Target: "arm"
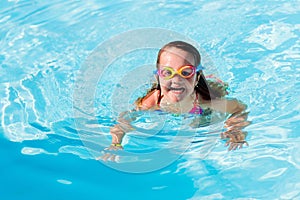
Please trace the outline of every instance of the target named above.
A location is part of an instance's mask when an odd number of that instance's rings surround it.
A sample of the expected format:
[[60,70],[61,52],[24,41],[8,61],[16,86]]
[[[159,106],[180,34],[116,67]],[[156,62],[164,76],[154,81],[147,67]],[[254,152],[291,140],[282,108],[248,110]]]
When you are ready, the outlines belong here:
[[134,129],[133,128],[130,123],[135,120],[135,117],[130,116],[129,119],[125,119],[124,115],[128,115],[129,112],[124,112],[120,114],[117,120],[118,123],[112,127],[110,129],[110,133],[112,136],[112,142],[109,148],[107,149],[112,150],[114,150],[123,149],[122,145],[121,145],[123,137],[124,137],[125,133],[130,131]]
[[[110,128],[110,133],[112,136],[112,142],[110,146],[104,149],[107,150],[119,150],[123,149],[122,145],[121,144],[123,138],[126,132],[127,132],[133,129],[133,128],[130,124],[130,122],[134,120],[136,118],[134,116],[130,115],[130,112],[122,112],[119,116],[117,120],[118,123],[114,125],[114,126]],[[114,162],[118,160],[117,155],[107,152],[105,152],[104,155],[100,156],[95,159],[100,160],[107,161],[109,160]]]
[[233,99],[220,99],[216,100],[213,100],[211,103],[213,109],[223,112],[231,114],[229,118],[225,121],[225,128],[228,129],[224,132],[220,134],[222,139],[227,139],[226,145],[229,146],[229,150],[234,150],[238,148],[241,148],[244,144],[249,145],[246,141],[247,132],[243,131],[242,129],[249,125],[251,121],[247,121],[248,115],[249,113],[244,111],[247,109],[246,105],[237,100]]
[[[120,114],[117,121],[118,123],[115,125],[110,129],[110,133],[112,136],[112,143],[110,147],[109,148],[110,150],[114,150],[123,149],[122,145],[121,145],[123,137],[124,137],[125,133],[133,130],[133,128],[130,123],[136,119],[136,117],[131,115],[128,111]],[[156,106],[157,101],[159,96],[159,92],[160,91],[156,90],[142,98],[137,106],[136,110],[148,110]],[[126,115],[129,116],[129,119],[125,119]]]

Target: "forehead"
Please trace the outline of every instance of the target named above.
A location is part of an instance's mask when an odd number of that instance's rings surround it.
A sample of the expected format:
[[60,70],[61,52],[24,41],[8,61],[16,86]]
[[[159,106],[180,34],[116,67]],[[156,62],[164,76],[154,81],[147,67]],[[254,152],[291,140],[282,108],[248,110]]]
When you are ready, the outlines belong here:
[[177,65],[188,64],[194,64],[194,58],[192,54],[186,51],[173,47],[165,49],[161,54],[159,60],[160,64],[167,64],[174,65],[179,64]]

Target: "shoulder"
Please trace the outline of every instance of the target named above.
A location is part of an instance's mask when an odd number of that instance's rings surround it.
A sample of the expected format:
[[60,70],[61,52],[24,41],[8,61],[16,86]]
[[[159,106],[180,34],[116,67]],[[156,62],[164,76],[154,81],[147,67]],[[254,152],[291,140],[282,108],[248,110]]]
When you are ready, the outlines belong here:
[[241,112],[247,109],[247,107],[245,104],[240,101],[236,99],[220,98],[216,99],[214,99],[208,102],[205,102],[204,104],[214,110],[216,110],[222,112],[229,113],[231,114]]
[[155,105],[156,107],[160,97],[160,90],[155,89],[155,90],[152,91],[145,96],[146,97],[141,98],[141,99],[138,105],[137,104],[138,110],[147,110],[153,108]]

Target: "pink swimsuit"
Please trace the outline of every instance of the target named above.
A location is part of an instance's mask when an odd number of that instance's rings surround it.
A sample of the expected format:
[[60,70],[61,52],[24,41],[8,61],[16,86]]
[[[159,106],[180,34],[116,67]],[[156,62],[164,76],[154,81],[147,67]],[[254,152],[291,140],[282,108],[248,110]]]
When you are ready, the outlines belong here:
[[[195,103],[194,102],[194,107],[188,112],[191,114],[197,114],[201,115],[203,113],[203,109]],[[198,101],[198,97],[196,94],[196,101]]]
[[[203,109],[195,103],[194,102],[194,107],[188,112],[191,114],[196,114],[201,115],[203,113]],[[160,94],[157,104],[158,105],[160,105],[161,98],[162,98]],[[196,94],[196,101],[198,101],[198,97]]]
[[191,114],[197,114],[201,115],[203,113],[203,109],[199,106],[195,105],[194,106],[189,112]]

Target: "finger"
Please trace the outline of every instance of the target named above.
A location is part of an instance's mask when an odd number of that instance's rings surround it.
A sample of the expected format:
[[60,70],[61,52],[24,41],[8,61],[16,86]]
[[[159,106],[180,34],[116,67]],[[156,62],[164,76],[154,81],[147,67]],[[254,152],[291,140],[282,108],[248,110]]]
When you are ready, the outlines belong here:
[[249,146],[249,144],[245,141],[241,142],[240,143],[240,148],[243,148],[244,143],[246,145],[244,146]]
[[113,162],[115,161],[115,159],[116,155],[113,154],[111,155],[109,160]]
[[240,145],[240,149],[242,149],[244,144],[246,143],[241,143]]
[[244,142],[247,147],[249,147],[249,145],[247,141]]
[[226,132],[222,132],[220,135],[221,139],[225,139],[227,136],[226,137]]
[[111,154],[108,153],[104,155],[103,154],[102,159],[105,163],[109,158]]
[[240,146],[240,144],[239,143],[235,143],[233,151],[234,150],[235,150],[239,148]]
[[102,156],[100,156],[98,157],[94,158],[97,160],[102,160]]
[[250,121],[249,120],[248,122],[247,117],[243,116],[242,117],[240,116],[238,117],[234,117],[230,118],[225,121],[225,127],[231,126],[237,124],[237,123],[241,123],[246,122],[245,126],[246,125],[248,125],[252,122]]
[[234,118],[240,117],[245,118],[247,118],[249,113],[250,112],[244,112],[240,113],[237,113],[230,116],[229,119]]
[[234,150],[238,149],[239,145],[238,143],[233,143],[233,146],[232,151],[236,151]]
[[104,149],[105,151],[110,150],[111,150],[111,147],[108,147]]
[[238,147],[238,145],[236,143],[233,148],[233,151],[237,149]]
[[117,155],[115,157],[115,162],[120,163],[120,157],[121,156]]
[[101,156],[96,157],[95,159],[98,160],[103,160],[103,158],[106,153],[105,151],[101,151]]
[[227,122],[224,122],[228,125],[229,124],[233,124],[238,122],[245,121],[244,119],[240,118],[231,118],[225,121]]
[[232,132],[228,130],[226,131],[221,133],[221,137],[224,137],[221,139],[230,138],[230,132]]
[[251,122],[249,121],[238,121],[240,122],[232,123],[226,126],[228,127],[225,128],[235,128],[235,129],[239,128],[243,128],[251,124]]
[[232,143],[230,143],[230,145],[228,149],[228,151],[232,151],[233,147],[234,149],[234,144]]
[[229,139],[225,144],[226,148],[230,143]]

